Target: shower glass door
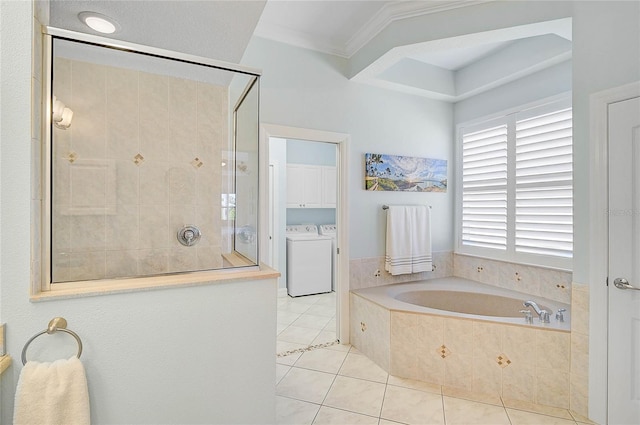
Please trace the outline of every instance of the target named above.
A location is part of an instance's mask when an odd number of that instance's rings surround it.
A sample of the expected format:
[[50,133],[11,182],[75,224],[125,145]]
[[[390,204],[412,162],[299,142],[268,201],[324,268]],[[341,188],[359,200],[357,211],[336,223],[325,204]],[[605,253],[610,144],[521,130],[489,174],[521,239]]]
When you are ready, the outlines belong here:
[[51,113],[50,136],[46,148],[50,170],[46,181],[49,236],[46,273],[50,283],[71,282],[161,275],[257,265],[258,139],[258,74],[231,69],[186,55],[174,55],[91,43],[52,36],[50,99]]

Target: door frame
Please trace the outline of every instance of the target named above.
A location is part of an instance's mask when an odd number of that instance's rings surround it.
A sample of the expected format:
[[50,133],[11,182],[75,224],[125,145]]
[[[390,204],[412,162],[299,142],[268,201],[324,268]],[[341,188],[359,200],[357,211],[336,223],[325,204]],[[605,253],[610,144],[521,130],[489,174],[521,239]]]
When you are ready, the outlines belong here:
[[608,344],[601,343],[608,340],[608,288],[606,284],[608,275],[608,196],[608,108],[610,104],[640,96],[640,81],[595,93],[590,96],[590,134],[589,157],[590,165],[589,205],[591,214],[589,226],[590,245],[589,256],[589,371],[589,417],[599,423],[606,424],[608,419],[608,374],[607,367],[603,368],[601,359],[608,359]]
[[[348,165],[348,155],[350,138],[348,134],[265,123],[261,123],[259,152],[260,160],[260,193],[268,193],[269,141],[271,137],[333,143],[337,145],[338,151],[337,176],[338,185],[337,190],[336,223],[338,230],[336,241],[338,252],[336,256],[336,280],[335,284],[336,304],[337,337],[341,344],[349,344],[349,227],[348,178],[349,174]],[[268,247],[268,226],[270,212],[268,206],[268,199],[260,199],[260,252],[265,252]]]

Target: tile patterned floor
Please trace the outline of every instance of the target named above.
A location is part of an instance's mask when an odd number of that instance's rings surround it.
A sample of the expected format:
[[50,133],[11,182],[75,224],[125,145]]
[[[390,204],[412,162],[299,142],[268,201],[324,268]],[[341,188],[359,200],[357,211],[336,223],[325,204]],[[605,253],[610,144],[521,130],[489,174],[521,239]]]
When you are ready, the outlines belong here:
[[[278,298],[278,326],[277,349],[281,356],[276,358],[277,423],[281,425],[289,424],[340,425],[356,424],[385,425],[401,424],[476,425],[579,425],[592,423],[586,419],[574,416],[567,410],[502,399],[496,396],[472,394],[449,388],[391,376],[353,347],[338,344],[306,351],[309,346],[335,341],[335,293],[295,298]],[[292,350],[293,354],[281,355]]]

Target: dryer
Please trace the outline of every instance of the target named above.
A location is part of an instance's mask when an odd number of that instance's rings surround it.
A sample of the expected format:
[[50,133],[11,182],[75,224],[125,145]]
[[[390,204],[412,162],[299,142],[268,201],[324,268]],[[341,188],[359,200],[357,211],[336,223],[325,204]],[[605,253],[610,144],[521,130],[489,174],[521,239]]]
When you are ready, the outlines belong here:
[[292,225],[286,227],[287,251],[287,291],[290,296],[294,297],[328,292],[332,291],[332,276],[331,272],[332,256],[332,242],[331,237],[318,235],[317,225]]
[[337,250],[336,236],[337,228],[336,224],[326,224],[319,226],[319,234],[321,235],[330,237],[332,241],[332,262],[331,266],[332,274],[332,290],[335,291],[335,287],[337,262],[336,260]]

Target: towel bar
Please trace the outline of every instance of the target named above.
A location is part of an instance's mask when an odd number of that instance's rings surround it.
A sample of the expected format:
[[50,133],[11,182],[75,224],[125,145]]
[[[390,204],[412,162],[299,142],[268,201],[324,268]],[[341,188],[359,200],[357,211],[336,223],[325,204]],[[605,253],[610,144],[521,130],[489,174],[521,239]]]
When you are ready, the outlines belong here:
[[[383,205],[382,208],[383,210],[387,210],[389,209],[389,205]],[[430,209],[433,207],[430,205],[428,205],[428,208]]]
[[67,321],[61,317],[56,317],[50,321],[47,329],[40,332],[31,337],[26,343],[22,350],[21,359],[24,366],[27,362],[26,355],[27,350],[32,341],[38,337],[44,334],[52,334],[59,331],[69,334],[74,337],[78,345],[78,351],[76,356],[79,359],[81,355],[83,347],[82,342],[79,336],[74,332],[70,330],[66,329],[67,325]]

